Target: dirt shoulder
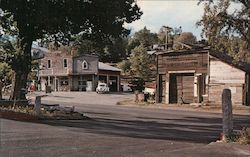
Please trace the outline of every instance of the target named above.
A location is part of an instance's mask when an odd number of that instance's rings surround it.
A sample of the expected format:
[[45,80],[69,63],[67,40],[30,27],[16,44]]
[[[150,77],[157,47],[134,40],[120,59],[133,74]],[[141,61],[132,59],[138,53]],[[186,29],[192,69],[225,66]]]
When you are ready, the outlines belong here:
[[[134,107],[153,108],[158,108],[176,110],[195,111],[203,112],[222,113],[221,106],[219,105],[208,105],[186,104],[167,104],[157,103],[141,102],[137,103],[130,99],[131,100],[126,100],[118,102],[117,105],[121,105]],[[233,113],[235,114],[246,115],[250,115],[250,106],[233,106]]]

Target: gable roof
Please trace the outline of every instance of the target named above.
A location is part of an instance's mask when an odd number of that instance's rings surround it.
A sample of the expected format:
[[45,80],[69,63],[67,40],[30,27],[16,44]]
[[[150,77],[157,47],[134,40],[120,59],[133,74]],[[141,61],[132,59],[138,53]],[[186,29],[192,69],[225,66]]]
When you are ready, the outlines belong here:
[[90,54],[80,54],[82,55],[72,56],[74,58],[89,57],[100,58],[96,55]]
[[218,52],[216,51],[211,50],[210,49],[209,54],[212,56],[228,64],[237,68],[246,72],[250,72],[250,64],[242,61],[237,61],[232,57],[225,53]]
[[101,70],[115,71],[119,71],[119,72],[122,70],[115,67],[109,65],[102,62],[98,62],[98,69]]

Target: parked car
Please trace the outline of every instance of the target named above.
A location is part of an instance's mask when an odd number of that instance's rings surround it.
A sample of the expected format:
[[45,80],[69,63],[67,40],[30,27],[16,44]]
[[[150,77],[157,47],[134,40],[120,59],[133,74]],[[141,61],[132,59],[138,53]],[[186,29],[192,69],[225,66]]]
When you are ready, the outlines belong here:
[[132,92],[132,88],[127,84],[122,84],[121,87],[122,87],[122,91],[125,92]]
[[99,93],[108,93],[109,92],[109,88],[106,83],[98,83],[98,85],[96,89],[96,92]]

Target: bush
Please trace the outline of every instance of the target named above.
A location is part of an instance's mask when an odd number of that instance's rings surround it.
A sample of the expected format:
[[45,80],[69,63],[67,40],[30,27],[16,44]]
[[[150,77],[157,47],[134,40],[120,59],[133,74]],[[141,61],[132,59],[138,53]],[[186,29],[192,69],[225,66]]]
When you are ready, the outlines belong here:
[[237,142],[241,144],[250,144],[250,128],[244,127],[243,127],[241,131],[239,133],[235,132],[230,136],[226,137],[226,141],[224,142]]
[[141,78],[134,78],[131,82],[130,80],[130,84],[134,85],[133,86],[132,89],[133,87],[133,91],[137,91],[141,92],[145,89],[144,84],[145,86],[145,81]]
[[244,127],[241,131],[239,136],[238,141],[240,144],[250,144],[250,128],[248,128]]

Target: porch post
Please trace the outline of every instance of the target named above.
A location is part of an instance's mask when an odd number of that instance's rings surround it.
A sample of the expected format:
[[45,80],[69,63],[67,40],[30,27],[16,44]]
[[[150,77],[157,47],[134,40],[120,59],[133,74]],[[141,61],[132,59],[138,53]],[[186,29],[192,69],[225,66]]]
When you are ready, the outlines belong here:
[[48,83],[47,81],[48,86],[51,86],[51,76],[48,76]]
[[117,79],[117,92],[120,92],[120,76],[118,74]]
[[109,88],[109,75],[107,75],[107,84]]
[[57,77],[55,75],[54,80],[54,91],[57,91],[58,86],[57,81]]
[[95,79],[95,75],[93,73],[92,78],[92,91],[95,91],[95,86],[96,82]]

